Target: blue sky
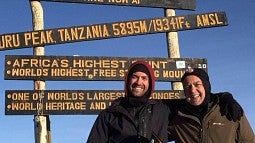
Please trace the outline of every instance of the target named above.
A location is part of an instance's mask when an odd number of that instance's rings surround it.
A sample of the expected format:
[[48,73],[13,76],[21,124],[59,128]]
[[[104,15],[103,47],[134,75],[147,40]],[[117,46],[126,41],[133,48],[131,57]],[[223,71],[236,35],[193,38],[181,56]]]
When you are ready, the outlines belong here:
[[[229,26],[178,32],[180,50],[181,58],[207,58],[208,62],[208,68],[212,86],[212,92],[230,91],[243,108],[254,131],[255,129],[254,98],[255,88],[255,69],[254,65],[255,59],[254,55],[255,51],[254,47],[255,19],[254,11],[255,5],[255,0],[248,0],[244,1],[240,0],[231,1],[227,0],[197,0],[195,11],[177,10],[175,15],[195,14],[219,11],[225,11],[229,22]],[[84,4],[64,3],[41,2],[44,10],[44,25],[45,29],[94,24],[160,17],[164,17],[164,10],[160,8],[150,8]],[[45,55],[61,55],[70,56],[74,55],[91,56],[128,57],[168,57],[167,51],[166,38],[165,33],[153,34],[101,40],[45,46]],[[5,115],[5,90],[29,90],[33,89],[33,82],[25,80],[4,80],[5,55],[33,55],[33,48],[0,51],[0,65],[2,70],[0,72],[0,106],[0,125],[1,129],[0,138],[0,142],[17,143],[34,143],[34,128],[33,115]],[[51,125],[52,141],[58,143],[66,143],[70,142],[81,143],[85,143],[92,125],[96,119],[96,115],[50,115]],[[0,34],[24,32],[32,30],[32,21],[29,0],[10,0],[8,1],[0,1]],[[119,81],[112,82],[108,81],[101,82],[97,81],[46,81],[46,89],[51,90],[98,90],[123,89],[123,82]],[[157,83],[156,89],[166,90],[171,88],[168,81],[163,83]]]

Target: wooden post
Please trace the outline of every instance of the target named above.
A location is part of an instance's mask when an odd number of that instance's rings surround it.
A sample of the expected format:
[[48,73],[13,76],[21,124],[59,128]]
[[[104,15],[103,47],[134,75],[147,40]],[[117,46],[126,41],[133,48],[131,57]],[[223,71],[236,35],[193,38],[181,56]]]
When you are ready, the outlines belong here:
[[[176,32],[168,32],[166,37],[167,37],[168,54],[169,58],[180,58],[180,53],[178,39],[178,33]],[[171,84],[173,90],[183,90],[183,87],[181,82],[171,82],[172,86]],[[175,16],[175,10],[171,9],[165,9],[165,15],[166,17]]]
[[[45,89],[45,81],[34,81],[34,90],[39,90],[41,91],[40,98],[40,107],[38,110],[37,115],[34,116],[34,129],[35,139],[35,143],[51,143],[50,124],[49,115],[43,115],[42,109],[43,107],[43,100],[44,96],[43,92]],[[31,9],[32,13],[33,27],[34,30],[42,30],[44,29],[44,25],[43,10],[40,1],[30,1]],[[34,55],[44,55],[45,51],[44,52],[44,47],[34,47]]]

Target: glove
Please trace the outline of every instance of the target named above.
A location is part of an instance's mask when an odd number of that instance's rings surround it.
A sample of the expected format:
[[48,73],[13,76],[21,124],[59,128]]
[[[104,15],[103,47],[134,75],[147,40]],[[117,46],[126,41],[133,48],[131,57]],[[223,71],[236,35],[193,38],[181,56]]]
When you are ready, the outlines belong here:
[[219,95],[220,103],[219,101],[220,107],[220,109],[221,115],[225,116],[224,115],[229,119],[227,120],[233,121],[231,120],[235,121],[233,122],[240,121],[241,117],[243,116],[244,112],[242,108],[238,102],[233,98],[232,94],[228,93],[229,92],[225,92]]

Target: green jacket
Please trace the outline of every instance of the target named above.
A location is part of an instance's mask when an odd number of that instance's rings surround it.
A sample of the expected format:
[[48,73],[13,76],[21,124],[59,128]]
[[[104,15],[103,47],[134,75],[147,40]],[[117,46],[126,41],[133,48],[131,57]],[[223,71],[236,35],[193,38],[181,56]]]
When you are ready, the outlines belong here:
[[217,97],[209,110],[202,120],[193,115],[189,111],[189,109],[185,108],[186,106],[181,107],[177,114],[174,116],[170,122],[169,129],[169,137],[177,143],[255,143],[255,137],[252,129],[245,115],[241,119],[241,120],[236,122],[232,121],[229,121],[226,117],[221,115],[220,110],[219,101]]

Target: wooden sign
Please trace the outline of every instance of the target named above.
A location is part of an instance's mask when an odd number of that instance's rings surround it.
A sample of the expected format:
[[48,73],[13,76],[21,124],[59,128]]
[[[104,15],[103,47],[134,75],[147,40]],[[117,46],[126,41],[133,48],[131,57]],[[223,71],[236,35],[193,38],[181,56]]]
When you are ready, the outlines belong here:
[[49,29],[36,31],[23,32],[19,33],[13,33],[0,35],[0,50],[8,50],[21,48],[41,46],[59,44],[75,42],[94,40],[114,38],[121,37],[139,35],[179,31],[197,29],[224,26],[228,25],[227,18],[225,12],[214,12],[210,13],[200,14],[197,15],[193,14],[182,16],[178,16],[146,19],[129,21],[118,22],[99,24],[78,26],[53,29]]
[[131,63],[139,59],[147,60],[154,70],[155,74],[156,80],[161,81],[180,81],[180,79],[184,73],[188,68],[202,68],[207,70],[207,59],[189,58],[148,58],[138,58],[116,57],[105,57],[73,56],[45,56],[23,55],[6,55],[5,60],[5,79],[10,80],[76,80],[97,80],[101,81],[106,80],[110,80],[114,81],[123,80],[126,72]]
[[146,7],[152,7],[163,8],[180,9],[195,10],[196,5],[196,1],[194,0],[42,0],[40,1],[58,2],[64,2],[77,3],[96,4],[108,5],[125,6],[129,6]]
[[[5,90],[5,115],[31,115],[42,114],[40,115],[48,114],[52,115],[75,114],[98,114],[101,110],[105,109],[110,105],[112,101],[120,97],[124,97],[124,91],[120,90],[46,90],[42,91],[38,90]],[[152,99],[160,99],[164,100],[171,99],[177,99],[184,98],[183,91],[160,90],[153,92]]]

